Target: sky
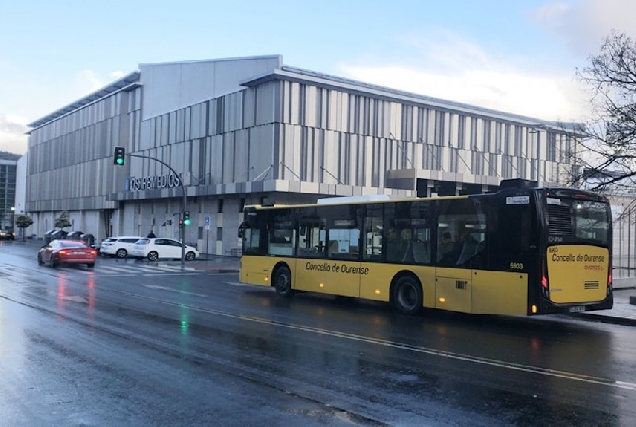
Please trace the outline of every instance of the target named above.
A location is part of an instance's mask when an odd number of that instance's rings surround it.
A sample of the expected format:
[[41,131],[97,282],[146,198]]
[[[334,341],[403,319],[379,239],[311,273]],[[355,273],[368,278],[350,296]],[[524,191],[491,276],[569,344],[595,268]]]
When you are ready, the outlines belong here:
[[243,0],[237,3],[217,0],[112,0],[105,2],[78,0],[1,0],[0,5],[0,99],[0,150],[23,155],[27,150],[28,124],[138,69],[139,64],[281,54],[284,64],[401,90],[547,120],[584,121],[590,118],[589,95],[576,77],[576,71],[589,65],[590,56],[598,54],[603,41],[613,30],[636,38],[636,0],[442,0],[323,0],[317,1],[279,0]]

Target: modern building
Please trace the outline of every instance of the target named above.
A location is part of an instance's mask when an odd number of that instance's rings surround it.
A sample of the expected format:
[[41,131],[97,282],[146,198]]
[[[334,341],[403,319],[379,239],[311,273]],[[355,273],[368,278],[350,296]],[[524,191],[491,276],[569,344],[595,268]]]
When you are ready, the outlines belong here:
[[16,191],[17,169],[17,160],[6,160],[0,159],[0,229],[6,229],[15,230],[14,225],[14,221],[16,213]]
[[[145,235],[151,228],[159,236],[179,237],[178,219],[183,209],[183,190],[192,222],[186,229],[185,242],[196,244],[203,253],[232,254],[239,246],[237,231],[244,205],[271,201],[278,203],[314,202],[320,197],[366,195],[414,196],[449,195],[485,192],[495,189],[503,178],[527,178],[543,184],[565,182],[576,167],[577,136],[571,124],[560,124],[390,89],[361,82],[284,65],[280,55],[140,65],[138,70],[30,124],[25,209],[34,220],[33,232],[42,237],[63,210],[69,213],[74,229],[94,234],[100,239],[110,235]],[[123,166],[113,164],[113,151],[118,146],[126,148],[126,160]]]

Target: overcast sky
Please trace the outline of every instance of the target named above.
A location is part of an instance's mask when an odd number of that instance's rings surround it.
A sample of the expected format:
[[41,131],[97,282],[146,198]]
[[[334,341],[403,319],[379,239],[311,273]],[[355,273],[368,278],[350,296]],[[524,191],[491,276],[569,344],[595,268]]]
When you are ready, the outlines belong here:
[[0,11],[0,142],[0,150],[20,154],[26,153],[28,124],[139,68],[137,64],[275,54],[281,54],[285,64],[426,95],[548,120],[582,121],[589,117],[587,97],[575,78],[575,69],[586,66],[612,28],[636,38],[636,0],[578,0],[560,1],[520,0],[418,0],[366,1],[324,0],[309,3],[296,0],[245,0],[238,2],[208,0],[176,1],[152,0],[93,2],[84,0],[32,1],[5,0]]

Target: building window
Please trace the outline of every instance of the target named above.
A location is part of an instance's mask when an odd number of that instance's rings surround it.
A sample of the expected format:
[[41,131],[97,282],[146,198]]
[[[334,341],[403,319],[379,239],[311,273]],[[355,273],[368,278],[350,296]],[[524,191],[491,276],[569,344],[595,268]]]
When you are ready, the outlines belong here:
[[224,199],[219,199],[218,202],[218,213],[223,213],[223,203]]
[[556,144],[556,134],[554,133],[550,133],[548,134],[547,143],[547,160],[550,161],[556,161],[557,153],[556,154],[557,149]]

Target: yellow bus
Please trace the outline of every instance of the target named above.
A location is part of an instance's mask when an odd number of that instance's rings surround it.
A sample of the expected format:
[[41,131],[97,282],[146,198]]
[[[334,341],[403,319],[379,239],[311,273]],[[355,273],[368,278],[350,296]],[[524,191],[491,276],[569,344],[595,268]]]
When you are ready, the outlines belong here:
[[316,204],[299,205],[247,206],[244,211],[245,219],[239,229],[242,245],[240,280],[246,283],[273,287],[280,296],[290,296],[295,292],[311,292],[389,302],[403,313],[416,314],[422,307],[477,314],[529,315],[610,309],[613,304],[611,266],[611,211],[607,198],[591,192],[565,188],[538,188],[533,180],[503,180],[497,193],[446,197],[369,200],[343,197],[318,200]]

